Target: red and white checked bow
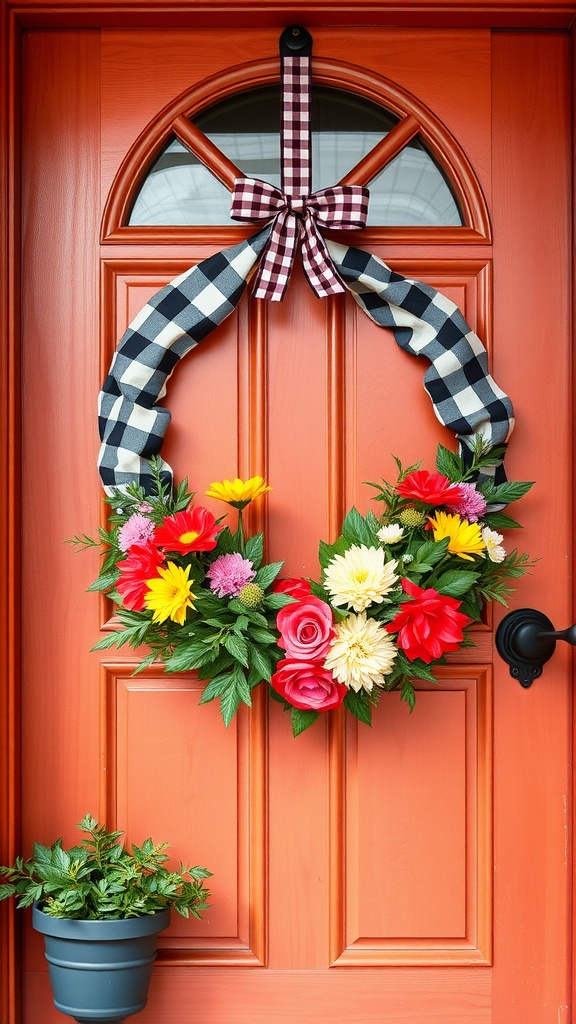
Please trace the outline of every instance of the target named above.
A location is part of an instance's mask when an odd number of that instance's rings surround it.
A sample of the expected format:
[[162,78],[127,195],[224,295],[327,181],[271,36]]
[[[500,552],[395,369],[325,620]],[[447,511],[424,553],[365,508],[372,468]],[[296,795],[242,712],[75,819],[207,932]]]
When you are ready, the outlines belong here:
[[346,291],[346,287],[335,267],[319,230],[319,226],[335,229],[364,228],[367,219],[369,192],[365,187],[352,185],[330,187],[300,198],[290,197],[271,184],[255,178],[236,177],[231,207],[231,217],[238,220],[256,222],[274,220],[271,235],[263,252],[256,279],[254,296],[279,301],[284,296],[299,243],[301,243],[303,269],[314,292],[320,297]]

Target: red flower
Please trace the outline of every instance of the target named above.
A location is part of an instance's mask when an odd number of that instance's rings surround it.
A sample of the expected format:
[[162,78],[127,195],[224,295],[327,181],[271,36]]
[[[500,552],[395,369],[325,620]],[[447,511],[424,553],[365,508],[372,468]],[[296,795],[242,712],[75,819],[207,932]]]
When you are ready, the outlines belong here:
[[311,594],[311,588],[310,584],[307,580],[300,578],[294,578],[281,578],[276,580],[271,587],[272,592],[284,593],[296,599],[304,598]]
[[183,554],[196,551],[212,551],[216,546],[216,538],[222,527],[216,524],[215,516],[203,507],[198,506],[177,513],[173,516],[165,518],[162,524],[155,532],[154,540],[157,545],[164,548],[168,551]]
[[407,579],[402,579],[403,590],[413,598],[402,604],[394,619],[386,627],[387,633],[398,633],[396,642],[410,661],[420,658],[428,664],[450,651],[457,651],[463,639],[463,628],[472,622],[471,618],[458,611],[461,603],[452,598],[438,594],[433,588],[424,590]]
[[288,658],[310,661],[325,659],[336,633],[333,624],[333,612],[329,605],[313,595],[308,595],[296,603],[285,606],[278,612],[276,622],[281,637],[278,641],[278,646],[286,651]]
[[133,544],[126,559],[116,563],[122,577],[117,581],[116,588],[122,597],[124,606],[131,610],[141,611],[145,609],[144,596],[147,589],[146,584],[148,580],[157,576],[157,568],[164,560],[164,556],[149,539],[145,544]]
[[429,473],[426,469],[412,472],[400,483],[395,487],[398,493],[405,498],[421,502],[429,506],[443,505],[452,502],[457,502],[461,497],[460,485],[451,483],[449,479],[440,473]]
[[330,671],[324,669],[321,662],[297,660],[283,660],[278,663],[277,668],[270,681],[273,688],[290,704],[298,709],[322,712],[338,707],[343,701],[348,691],[346,686],[336,680]]

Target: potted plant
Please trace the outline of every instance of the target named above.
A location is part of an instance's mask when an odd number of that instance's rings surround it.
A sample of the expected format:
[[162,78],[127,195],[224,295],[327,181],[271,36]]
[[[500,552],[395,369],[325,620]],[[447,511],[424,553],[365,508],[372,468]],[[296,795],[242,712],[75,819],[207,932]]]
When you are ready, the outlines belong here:
[[156,844],[150,837],[139,847],[132,845],[130,852],[121,843],[122,832],[110,832],[88,813],[77,827],[86,834],[79,845],[65,851],[60,838],[49,847],[35,842],[32,859],[25,861],[19,856],[11,867],[0,867],[0,900],[15,896],[19,909],[33,905],[33,926],[44,935],[55,1007],[83,1024],[116,1024],[145,1007],[159,932],[169,926],[171,907],[183,916],[200,918],[210,892],[202,884],[211,873],[199,866],[170,871],[165,865],[167,844]]

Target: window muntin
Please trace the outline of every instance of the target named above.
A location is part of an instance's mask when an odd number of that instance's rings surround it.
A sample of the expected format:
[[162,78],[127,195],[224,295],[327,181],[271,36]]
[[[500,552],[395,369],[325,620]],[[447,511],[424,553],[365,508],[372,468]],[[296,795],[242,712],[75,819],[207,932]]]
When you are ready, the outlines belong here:
[[[173,136],[150,169],[135,199],[128,223],[132,225],[230,225],[230,193],[186,146]],[[370,194],[368,225],[399,226],[427,226],[462,225],[463,221],[455,195],[444,172],[420,138],[416,135],[369,184]],[[313,92],[312,172],[313,190],[335,184],[380,142],[400,119],[362,96],[325,86],[315,86]],[[245,174],[280,186],[280,86],[273,85],[237,94],[197,114],[193,123]]]

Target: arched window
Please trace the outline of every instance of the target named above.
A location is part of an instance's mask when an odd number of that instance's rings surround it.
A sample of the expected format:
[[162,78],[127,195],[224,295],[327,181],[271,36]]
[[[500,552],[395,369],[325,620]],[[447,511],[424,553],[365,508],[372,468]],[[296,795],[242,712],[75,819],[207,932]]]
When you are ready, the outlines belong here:
[[[165,225],[230,225],[230,193],[195,154],[173,134],[146,174],[132,204],[127,221],[128,226]],[[370,191],[368,225],[397,226],[461,226],[465,223],[456,194],[445,172],[419,133],[415,134],[368,184]],[[336,184],[401,121],[398,116],[367,98],[345,90],[319,84],[313,88],[312,176],[314,190]],[[272,84],[238,93],[202,110],[192,118],[194,125],[244,174],[280,185],[280,94],[278,84]]]

